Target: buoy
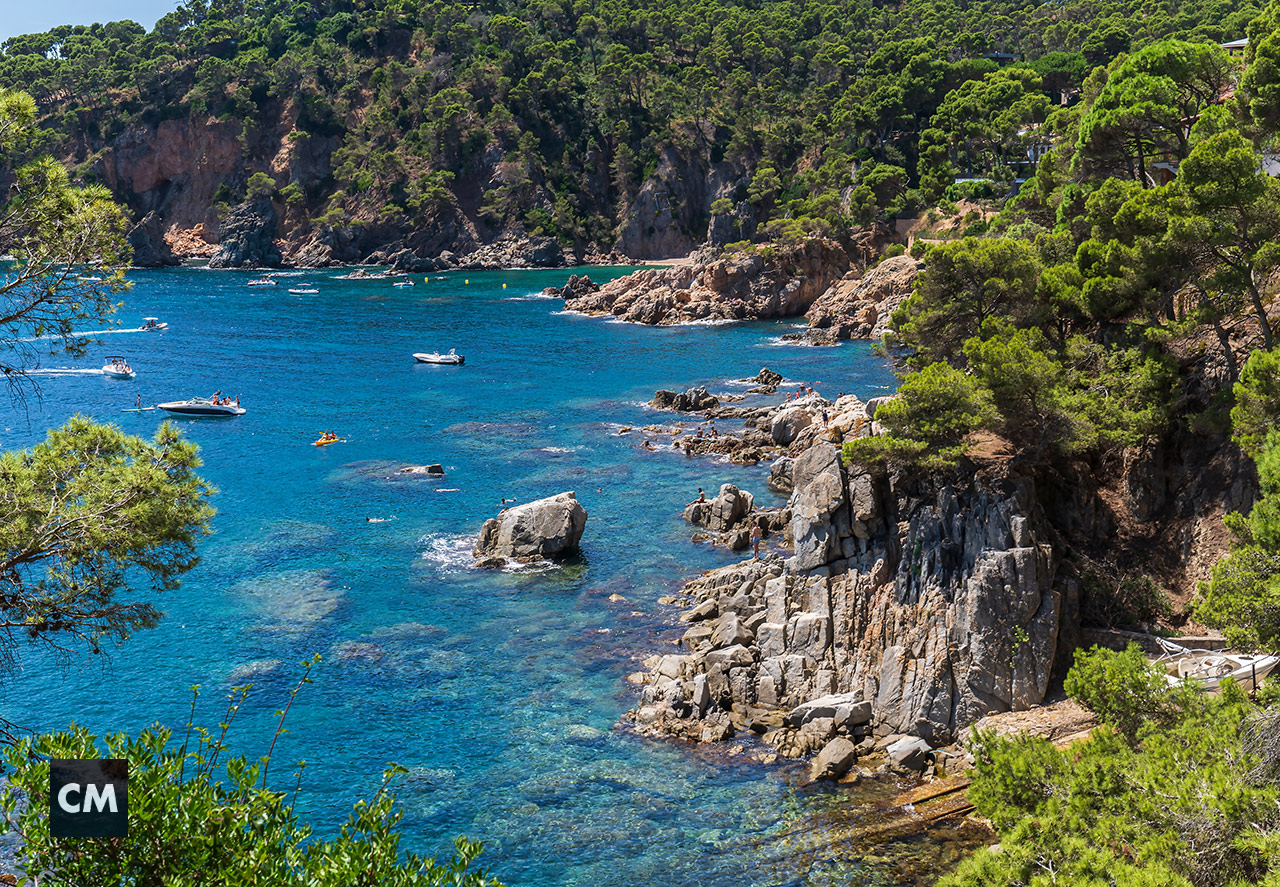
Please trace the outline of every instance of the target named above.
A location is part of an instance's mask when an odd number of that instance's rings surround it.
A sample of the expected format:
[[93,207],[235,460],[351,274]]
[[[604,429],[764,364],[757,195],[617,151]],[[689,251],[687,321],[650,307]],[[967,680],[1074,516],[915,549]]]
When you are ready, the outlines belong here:
[[463,283],[469,285],[469,279],[465,279]]
[[429,283],[430,278],[429,277],[425,277],[424,279],[424,283]]
[[502,286],[503,290],[507,288],[507,284],[503,282]]

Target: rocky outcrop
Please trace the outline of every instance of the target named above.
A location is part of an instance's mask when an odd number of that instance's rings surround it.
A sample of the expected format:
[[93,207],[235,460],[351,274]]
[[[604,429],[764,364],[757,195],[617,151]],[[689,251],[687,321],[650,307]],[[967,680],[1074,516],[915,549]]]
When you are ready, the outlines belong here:
[[270,200],[265,197],[259,197],[242,204],[231,211],[221,225],[219,249],[209,258],[209,268],[278,267],[282,260],[281,254],[275,243],[277,217]]
[[569,300],[586,296],[601,289],[588,275],[571,275],[564,286],[559,288],[549,287],[542,291],[543,295]]
[[[794,488],[789,504],[794,555],[724,567],[692,581],[685,590],[694,606],[686,618],[715,628],[686,633],[682,657],[666,657],[650,677],[635,717],[640,725],[696,736],[756,728],[785,754],[814,753],[833,737],[829,730],[803,731],[782,721],[781,714],[820,697],[838,693],[868,705],[875,735],[910,734],[935,744],[948,741],[985,714],[1035,705],[1043,699],[1057,655],[1059,628],[1074,617],[1076,594],[1073,582],[1059,576],[1059,563],[1031,480],[974,476],[930,489],[886,480],[843,465],[836,445],[817,439],[790,466]],[[699,676],[705,679],[710,701],[703,707],[691,704]],[[870,433],[870,422],[862,422],[856,434]]]
[[708,410],[719,405],[719,399],[707,392],[705,386],[699,386],[680,393],[667,390],[657,390],[651,403],[655,408],[683,412],[687,412]]
[[720,254],[708,249],[698,253],[687,263],[668,267],[644,269],[605,284],[596,292],[566,300],[566,309],[597,315],[611,315],[626,321],[658,325],[787,317],[802,315],[829,286],[849,269],[850,260],[843,248],[832,240],[816,239],[799,244]]
[[127,239],[133,250],[132,266],[142,268],[173,266],[179,264],[180,260],[174,254],[165,238],[165,233],[157,214],[153,211],[147,213],[142,220],[128,232]]
[[727,531],[750,514],[754,506],[754,498],[751,493],[739,490],[736,486],[727,483],[721,486],[719,493],[715,498],[702,502],[695,502],[686,507],[683,518],[692,524],[717,532]]
[[833,344],[837,341],[856,338],[882,339],[892,312],[910,295],[922,264],[909,256],[904,255],[886,259],[864,274],[852,272],[826,290],[807,310],[810,330],[786,336],[818,344]]
[[574,492],[570,491],[502,510],[498,516],[484,522],[473,555],[486,564],[496,559],[526,562],[561,557],[576,551],[585,527],[587,512],[577,500]]

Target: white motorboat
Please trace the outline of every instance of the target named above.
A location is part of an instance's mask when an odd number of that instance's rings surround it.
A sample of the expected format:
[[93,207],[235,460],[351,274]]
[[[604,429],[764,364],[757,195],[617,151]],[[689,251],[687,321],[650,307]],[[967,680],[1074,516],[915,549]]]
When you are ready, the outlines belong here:
[[1269,654],[1247,654],[1225,651],[1192,650],[1166,641],[1160,641],[1161,646],[1167,651],[1155,663],[1164,670],[1170,683],[1177,684],[1188,678],[1205,692],[1216,693],[1220,691],[1222,680],[1230,676],[1245,692],[1253,692],[1259,688],[1264,679],[1280,668],[1280,656]]
[[319,290],[315,288],[305,287],[295,287],[287,289],[290,294],[304,295],[318,294]]
[[192,397],[187,400],[161,403],[157,404],[158,408],[173,415],[191,418],[219,418],[239,416],[245,414],[246,410],[237,404],[229,404],[215,403],[212,399]]
[[160,322],[158,318],[154,317],[144,317],[142,326],[138,328],[141,331],[156,331],[166,329],[168,325],[166,322]]
[[451,349],[447,354],[441,354],[437,352],[423,353],[414,353],[413,356],[418,362],[439,365],[447,365],[460,366],[464,364],[465,360],[464,356],[456,353],[455,349]]
[[393,283],[393,287],[412,287],[416,284],[410,279],[403,280]]
[[110,378],[123,379],[132,379],[136,377],[136,371],[131,367],[123,356],[108,356],[106,362],[101,371],[103,375]]
[[264,286],[275,286],[279,284],[276,280],[269,278],[258,278],[247,282],[247,286],[255,287]]

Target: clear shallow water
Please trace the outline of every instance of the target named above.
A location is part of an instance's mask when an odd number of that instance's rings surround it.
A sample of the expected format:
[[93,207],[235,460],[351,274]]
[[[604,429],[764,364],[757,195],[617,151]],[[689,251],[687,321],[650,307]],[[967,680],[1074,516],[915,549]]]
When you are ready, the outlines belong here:
[[[171,325],[162,333],[113,333],[83,359],[45,358],[41,400],[0,412],[0,446],[27,447],[76,411],[149,436],[163,414],[122,412],[140,393],[144,404],[191,395],[239,394],[249,414],[234,420],[178,423],[202,448],[204,475],[218,487],[216,534],[201,544],[202,562],[162,603],[166,618],[113,653],[109,666],[61,668],[34,656],[4,688],[4,715],[31,729],[54,729],[74,719],[99,733],[185,723],[193,684],[204,688],[198,720],[212,727],[232,684],[255,684],[231,737],[238,751],[261,756],[302,660],[319,651],[325,659],[294,706],[271,768],[283,786],[296,760],[308,761],[301,806],[322,831],[337,826],[356,799],[376,791],[385,763],[396,760],[412,771],[398,786],[408,846],[426,853],[447,853],[457,833],[486,840],[485,864],[511,885],[684,885],[727,874],[744,884],[924,884],[957,850],[943,842],[825,846],[820,827],[838,808],[849,818],[848,794],[806,786],[794,767],[765,768],[726,751],[649,741],[614,727],[635,696],[623,677],[679,635],[674,612],[656,602],[690,576],[732,560],[726,552],[692,544],[678,513],[697,490],[732,481],[770,502],[764,467],[747,468],[642,449],[637,435],[618,436],[617,425],[674,421],[643,406],[655,389],[707,384],[713,392],[766,366],[827,393],[882,394],[893,377],[864,343],[819,349],[777,345],[790,323],[650,329],[564,314],[561,302],[532,297],[570,272],[452,273],[408,290],[383,281],[337,281],[330,270],[283,279],[275,288],[245,288],[251,273],[177,269],[136,273],[120,319],[128,327],[153,314]],[[493,573],[469,569],[471,539],[505,496],[526,500],[573,488],[589,513],[581,561],[558,569]],[[65,370],[100,367],[106,354],[125,354],[140,374],[130,383]],[[454,347],[468,357],[463,369],[416,365],[410,353]],[[443,462],[444,480],[395,476],[395,468]],[[348,441],[319,449],[310,443],[326,428]],[[290,296],[287,286],[316,284],[319,295]],[[591,270],[598,282],[625,269]]]

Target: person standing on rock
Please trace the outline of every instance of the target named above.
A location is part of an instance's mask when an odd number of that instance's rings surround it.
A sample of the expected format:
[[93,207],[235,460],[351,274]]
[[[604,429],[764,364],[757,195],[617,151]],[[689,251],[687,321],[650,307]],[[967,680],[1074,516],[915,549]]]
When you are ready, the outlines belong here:
[[822,414],[822,419],[824,428],[828,426],[829,419],[827,411],[823,409]]
[[763,530],[758,520],[753,526],[751,534],[751,541],[753,548],[753,559],[758,561],[760,547],[763,537]]

